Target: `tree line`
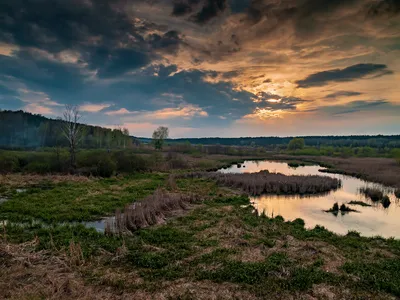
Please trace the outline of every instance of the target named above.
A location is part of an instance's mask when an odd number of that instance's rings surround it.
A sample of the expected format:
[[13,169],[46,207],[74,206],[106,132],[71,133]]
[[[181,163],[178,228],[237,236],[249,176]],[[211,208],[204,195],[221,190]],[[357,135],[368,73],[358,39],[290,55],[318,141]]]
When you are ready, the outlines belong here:
[[[322,147],[326,146],[339,147],[360,147],[383,148],[400,148],[400,135],[352,135],[350,136],[302,136],[306,145],[310,147]],[[261,146],[271,150],[286,149],[290,142],[294,137],[249,137],[227,138],[222,138],[216,137],[214,138],[190,138],[170,139],[166,139],[165,143],[170,145],[175,144],[189,143],[193,145],[218,145],[216,144],[227,146],[247,146],[252,147],[257,146]],[[139,137],[138,140],[144,143],[150,143],[152,139]]]
[[[45,147],[70,147],[70,142],[66,136],[67,125],[72,123],[65,120],[66,115],[58,119],[50,119],[43,116],[22,111],[18,111],[0,110],[0,148],[19,149]],[[126,128],[115,128],[113,129],[79,123],[79,146],[82,148],[125,148],[130,146],[134,141]]]

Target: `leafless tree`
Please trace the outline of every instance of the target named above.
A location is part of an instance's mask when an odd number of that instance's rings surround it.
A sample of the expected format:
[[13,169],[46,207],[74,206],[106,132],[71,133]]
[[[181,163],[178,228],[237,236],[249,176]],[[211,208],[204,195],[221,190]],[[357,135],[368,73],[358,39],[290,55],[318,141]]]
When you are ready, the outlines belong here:
[[79,111],[79,107],[71,105],[66,105],[65,110],[63,114],[63,121],[61,129],[63,134],[67,139],[69,143],[70,160],[70,164],[71,168],[76,168],[76,154],[77,148],[83,137],[82,130],[82,126],[78,123],[81,118],[81,115]]

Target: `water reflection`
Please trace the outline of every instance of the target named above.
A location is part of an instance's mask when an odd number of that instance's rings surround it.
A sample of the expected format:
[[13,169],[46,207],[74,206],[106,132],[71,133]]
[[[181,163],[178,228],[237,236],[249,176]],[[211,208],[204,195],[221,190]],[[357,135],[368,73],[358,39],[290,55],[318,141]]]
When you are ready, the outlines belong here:
[[[259,213],[265,212],[269,217],[280,215],[287,220],[293,220],[297,218],[302,218],[305,222],[307,228],[312,228],[317,225],[321,225],[334,232],[341,234],[345,234],[350,230],[355,230],[366,236],[400,237],[400,210],[399,201],[394,195],[393,189],[385,187],[382,185],[364,181],[359,179],[347,176],[320,172],[321,167],[317,166],[304,166],[296,168],[290,168],[287,163],[271,161],[245,161],[245,168],[238,168],[235,164],[227,169],[223,169],[218,172],[227,173],[247,173],[258,172],[262,170],[267,170],[271,172],[277,172],[288,175],[320,175],[342,179],[342,188],[324,195],[304,197],[280,195],[266,195],[259,197],[253,197],[251,200]],[[379,202],[373,202],[360,193],[360,189],[368,187],[382,189],[390,198],[391,204],[386,208]],[[362,201],[371,205],[370,207],[366,207],[358,205],[348,205],[353,209],[359,211],[360,213],[335,214],[323,212],[332,207],[337,201],[340,205],[352,201]]]

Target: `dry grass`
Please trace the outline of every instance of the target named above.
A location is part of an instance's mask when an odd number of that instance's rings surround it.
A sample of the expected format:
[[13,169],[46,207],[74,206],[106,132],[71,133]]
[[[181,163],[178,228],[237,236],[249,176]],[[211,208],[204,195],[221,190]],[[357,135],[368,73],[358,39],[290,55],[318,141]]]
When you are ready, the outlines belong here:
[[360,189],[360,193],[361,193],[366,197],[370,198],[374,202],[382,200],[382,199],[384,196],[383,192],[379,189],[373,188],[366,187],[368,188],[362,188]]
[[71,175],[48,175],[26,174],[17,173],[15,174],[0,174],[0,185],[5,185],[13,187],[21,187],[30,186],[41,183],[46,182],[51,182],[55,184],[63,182],[89,182],[94,179],[85,176]]
[[395,159],[387,158],[358,158],[354,157],[348,158],[341,158],[321,156],[322,157],[308,156],[298,156],[276,155],[274,159],[291,159],[321,162],[332,166],[332,171],[342,173],[353,176],[359,177],[363,179],[383,184],[389,186],[400,188],[400,166]]
[[188,209],[190,204],[199,203],[200,197],[194,194],[188,195],[168,192],[162,189],[157,189],[154,194],[141,201],[126,206],[123,213],[119,210],[116,210],[115,217],[106,221],[106,234],[130,232],[153,225],[163,223],[168,215],[170,215],[177,211]]
[[233,188],[240,189],[246,193],[253,196],[265,194],[298,194],[302,195],[309,194],[315,194],[327,192],[339,188],[341,184],[340,180],[323,176],[288,176],[277,173],[271,173],[264,171],[256,173],[232,174],[202,172],[186,174],[181,176],[192,178],[208,178],[214,180],[219,184]]

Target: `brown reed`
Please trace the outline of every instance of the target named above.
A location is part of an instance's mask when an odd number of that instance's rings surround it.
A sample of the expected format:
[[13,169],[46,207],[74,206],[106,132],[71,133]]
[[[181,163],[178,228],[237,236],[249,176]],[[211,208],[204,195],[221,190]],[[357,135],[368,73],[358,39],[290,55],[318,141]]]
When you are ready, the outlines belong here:
[[218,184],[234,188],[239,189],[250,195],[255,196],[265,194],[297,194],[301,195],[325,193],[338,188],[341,186],[341,181],[337,179],[323,176],[312,175],[306,176],[293,175],[289,176],[278,173],[270,173],[266,171],[262,171],[257,173],[248,173],[238,174],[234,173],[204,172],[191,173],[180,175],[184,177],[195,178],[208,178],[216,181]]
[[159,188],[154,193],[154,194],[138,202],[133,203],[126,206],[123,213],[119,210],[116,211],[114,218],[108,219],[106,222],[105,230],[106,234],[116,234],[136,231],[137,230],[146,227],[164,222],[166,217],[173,212],[181,210],[186,210],[190,204],[197,203],[200,201],[200,196],[193,194],[188,195],[177,193],[172,193]]

